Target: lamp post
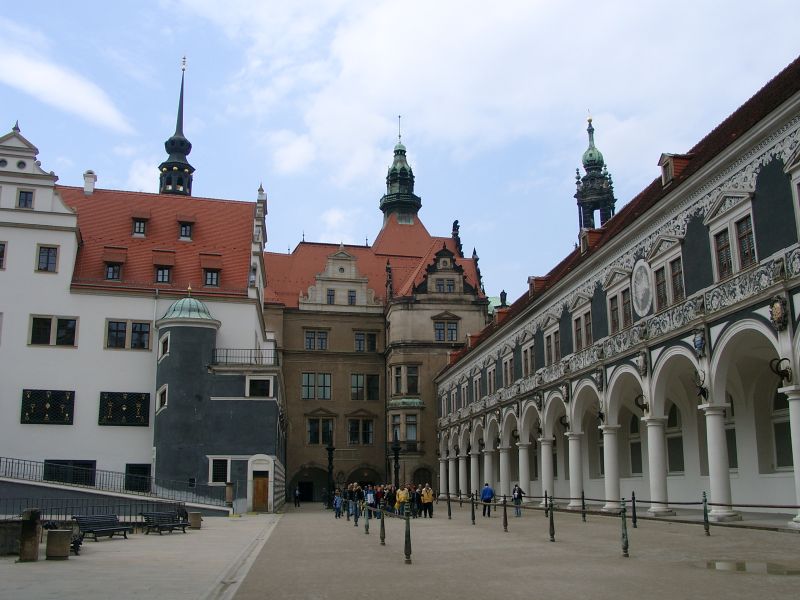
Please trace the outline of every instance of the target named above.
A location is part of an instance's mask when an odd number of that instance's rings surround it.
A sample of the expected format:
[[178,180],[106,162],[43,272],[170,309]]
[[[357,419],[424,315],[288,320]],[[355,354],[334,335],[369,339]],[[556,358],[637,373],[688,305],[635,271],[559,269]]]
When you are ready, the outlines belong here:
[[325,449],[326,449],[328,456],[328,487],[326,507],[330,510],[333,506],[333,488],[334,484],[333,477],[333,454],[335,449],[331,439]]
[[395,488],[399,488],[399,455],[401,448],[396,431],[395,433],[393,442],[391,446],[391,449],[393,453],[394,465],[393,467],[394,479],[393,483]]

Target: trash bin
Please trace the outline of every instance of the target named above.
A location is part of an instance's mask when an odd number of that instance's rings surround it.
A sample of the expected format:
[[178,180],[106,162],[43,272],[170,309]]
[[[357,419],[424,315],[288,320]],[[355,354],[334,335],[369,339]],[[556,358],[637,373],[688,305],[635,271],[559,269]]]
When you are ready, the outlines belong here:
[[46,551],[46,560],[67,560],[69,556],[72,533],[72,529],[60,529],[56,530],[49,530],[47,534]]
[[191,529],[200,529],[202,521],[202,514],[199,512],[189,512],[188,517],[189,525]]

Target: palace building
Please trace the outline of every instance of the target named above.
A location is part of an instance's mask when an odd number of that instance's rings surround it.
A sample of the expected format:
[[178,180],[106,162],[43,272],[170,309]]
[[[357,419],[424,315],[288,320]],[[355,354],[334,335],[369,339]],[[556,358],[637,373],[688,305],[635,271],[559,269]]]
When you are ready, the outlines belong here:
[[571,508],[580,508],[582,494],[613,512],[634,492],[654,516],[672,513],[671,502],[699,501],[704,490],[710,494],[712,520],[740,519],[740,504],[800,504],[800,248],[800,58],[786,68],[691,149],[670,149],[655,159],[661,175],[616,213],[613,185],[589,120],[589,146],[583,156],[584,175],[577,177],[579,245],[547,274],[528,278],[529,290],[507,308],[496,311],[493,322],[470,340],[466,349],[452,353],[448,367],[437,376],[440,479],[451,494],[475,491],[488,481],[504,496],[515,482],[530,496],[551,496]]

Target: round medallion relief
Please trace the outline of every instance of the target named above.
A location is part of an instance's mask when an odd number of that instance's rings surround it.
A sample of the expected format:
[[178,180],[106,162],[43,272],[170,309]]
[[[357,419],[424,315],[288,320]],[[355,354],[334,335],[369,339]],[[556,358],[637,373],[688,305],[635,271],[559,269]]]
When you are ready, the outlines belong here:
[[632,274],[632,294],[634,309],[639,316],[643,316],[648,314],[652,305],[653,295],[651,283],[651,270],[648,263],[641,258],[634,266]]

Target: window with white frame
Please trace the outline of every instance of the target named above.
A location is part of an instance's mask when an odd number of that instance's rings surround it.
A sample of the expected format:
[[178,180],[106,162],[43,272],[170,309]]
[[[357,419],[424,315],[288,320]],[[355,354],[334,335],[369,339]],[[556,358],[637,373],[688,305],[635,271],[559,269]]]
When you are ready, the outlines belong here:
[[208,479],[209,485],[225,485],[230,479],[230,458],[226,457],[213,457],[209,456],[209,475]]
[[509,387],[513,383],[514,379],[514,358],[512,353],[502,359],[503,379],[503,387]]
[[305,372],[301,374],[301,399],[310,399],[331,400],[331,373]]
[[685,290],[683,276],[683,269],[680,240],[672,237],[664,236],[654,244],[654,249],[648,257],[648,262],[651,267],[653,279],[652,285],[655,309],[658,312],[685,299]]
[[304,330],[304,346],[305,350],[327,350],[328,346],[328,331],[324,330]]
[[170,337],[170,332],[167,332],[159,338],[158,355],[158,361],[169,355]]
[[530,377],[535,371],[534,348],[533,342],[531,342],[522,347],[521,353],[522,363],[522,377]]
[[116,319],[106,319],[106,325],[105,348],[110,349],[123,349],[146,350],[150,350],[150,344],[151,326],[150,322]]
[[37,247],[37,264],[36,271],[39,272],[56,273],[58,270],[58,262],[59,246],[44,245],[40,244]]
[[560,332],[558,324],[556,324],[546,331],[544,336],[545,356],[545,362],[546,366],[558,362],[561,358],[561,349]]
[[77,339],[78,321],[77,317],[68,317],[44,315],[31,315],[30,321],[29,344],[33,345],[52,346],[77,347]]
[[463,408],[468,402],[468,382],[463,382],[460,387],[460,404],[459,408]]
[[246,376],[246,397],[263,398],[269,398],[274,396],[273,389],[273,377],[269,376]]
[[6,262],[7,242],[4,241],[0,241],[0,270],[4,270],[6,267]]
[[18,190],[17,197],[17,208],[33,209],[34,194],[34,190]]
[[473,393],[472,400],[476,401],[480,400],[482,396],[481,391],[481,377],[478,373],[472,380],[472,385]]
[[419,365],[396,365],[391,368],[393,383],[392,391],[394,395],[400,395],[404,394],[413,395],[419,395]]
[[705,221],[708,228],[713,258],[713,268],[716,281],[724,280],[744,269],[756,264],[757,260],[752,213],[751,194],[738,192],[723,192],[711,208]]
[[573,333],[574,337],[575,351],[578,351],[587,347],[591,346],[593,342],[591,310],[588,304],[578,308],[573,314],[578,314],[573,319]]
[[488,367],[486,372],[487,374],[487,395],[495,394],[496,388],[496,373],[495,366],[493,365]]
[[157,413],[166,408],[168,404],[168,384],[163,384],[158,390],[156,396],[156,411]]
[[630,287],[626,287],[614,294],[608,296],[609,324],[611,334],[615,333],[632,325],[633,320]]
[[456,412],[457,408],[457,391],[454,387],[450,392],[450,412],[452,413]]

